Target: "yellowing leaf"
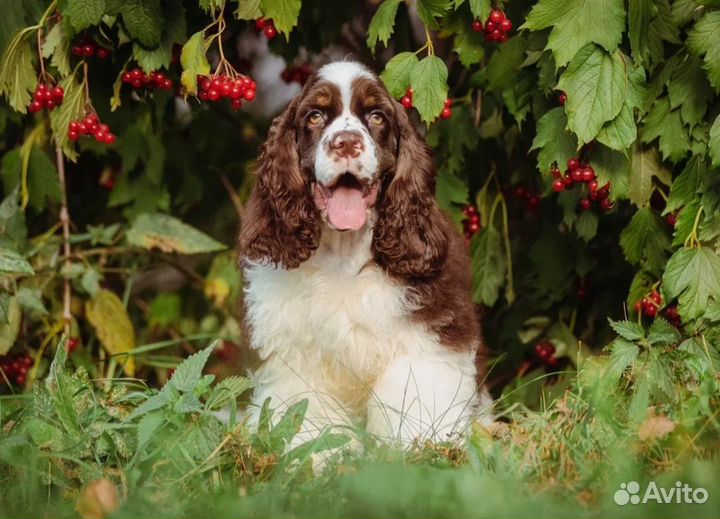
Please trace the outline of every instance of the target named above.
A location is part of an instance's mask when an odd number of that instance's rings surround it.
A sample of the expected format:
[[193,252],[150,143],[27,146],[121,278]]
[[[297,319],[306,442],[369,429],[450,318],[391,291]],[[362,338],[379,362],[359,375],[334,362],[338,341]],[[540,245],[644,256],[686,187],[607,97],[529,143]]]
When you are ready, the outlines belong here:
[[128,241],[133,245],[148,249],[158,248],[163,252],[175,252],[183,254],[193,254],[219,251],[227,248],[222,243],[218,242],[205,234],[173,217],[163,214],[141,214],[136,219],[127,234]]
[[675,424],[664,415],[656,415],[654,406],[648,409],[648,416],[639,427],[638,434],[639,438],[644,441],[650,439],[661,439],[674,430]]
[[[135,346],[135,332],[125,307],[119,297],[115,293],[102,288],[95,297],[86,303],[86,316],[95,329],[99,339],[104,348],[112,355],[118,355],[132,351]],[[123,366],[126,373],[130,376],[134,376],[135,368],[134,358],[130,356],[120,356],[118,360]]]
[[197,91],[197,75],[208,75],[210,71],[210,66],[206,56],[206,51],[204,35],[204,31],[199,31],[191,36],[182,48],[181,55],[181,63],[182,67],[181,82],[187,94],[195,94]]
[[[21,313],[20,306],[16,297],[11,296],[8,301],[8,305],[6,314],[7,324],[0,324],[0,356],[6,354],[12,347],[19,332],[21,317]],[[5,382],[0,374],[0,384]]]

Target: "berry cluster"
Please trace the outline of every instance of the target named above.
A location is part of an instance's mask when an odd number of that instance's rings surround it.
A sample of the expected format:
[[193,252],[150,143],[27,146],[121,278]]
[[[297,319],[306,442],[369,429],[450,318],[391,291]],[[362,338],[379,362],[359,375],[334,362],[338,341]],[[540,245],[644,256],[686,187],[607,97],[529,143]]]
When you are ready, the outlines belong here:
[[74,56],[84,58],[96,56],[102,60],[106,59],[111,55],[111,51],[105,47],[99,46],[90,37],[86,37],[71,47],[71,51]]
[[512,29],[513,26],[511,20],[507,18],[503,12],[499,10],[492,10],[484,26],[480,20],[474,20],[471,27],[474,32],[484,32],[486,41],[496,41],[502,43],[508,40],[508,34]]
[[135,68],[124,73],[122,77],[122,82],[130,85],[136,89],[144,88],[151,89],[156,88],[160,90],[172,90],[173,86],[173,81],[162,72],[152,71],[149,75],[145,74],[143,70],[139,68]]
[[72,141],[77,141],[81,135],[93,135],[97,142],[111,145],[116,142],[116,137],[111,131],[110,127],[106,124],[100,123],[96,114],[93,111],[84,118],[70,123],[68,129],[68,138]]
[[677,328],[679,328],[683,325],[676,305],[669,305],[664,309],[663,314],[666,319],[674,326]]
[[540,195],[534,192],[534,191],[523,186],[518,186],[510,193],[516,198],[524,202],[525,208],[528,212],[535,213],[538,211],[542,200]]
[[534,350],[537,357],[541,362],[547,366],[553,367],[558,365],[558,359],[555,355],[556,349],[552,342],[548,340],[543,340],[535,344]]
[[[401,104],[407,111],[413,107],[413,88],[408,88],[405,94],[401,99]],[[449,119],[452,115],[452,100],[447,98],[444,102],[444,107],[440,114],[440,118],[445,119]]]
[[575,157],[568,159],[567,166],[564,176],[555,164],[551,170],[551,173],[555,178],[552,184],[553,191],[560,192],[570,189],[576,184],[586,184],[588,193],[587,197],[581,198],[579,202],[580,209],[584,211],[592,208],[597,203],[602,211],[609,211],[613,205],[609,198],[610,190],[610,182],[606,183],[604,186],[600,187],[593,169],[589,164]]
[[278,32],[273,23],[272,19],[258,18],[260,19],[255,20],[255,27],[257,32],[262,32],[268,40],[271,40],[277,36]]
[[660,308],[663,306],[663,300],[661,295],[658,290],[654,290],[647,296],[643,297],[641,301],[637,301],[634,306],[636,312],[641,312],[645,315],[652,318],[656,317]]
[[226,98],[231,100],[231,109],[238,110],[242,105],[243,100],[248,101],[254,101],[256,94],[256,85],[254,81],[246,76],[234,78],[227,75],[222,74],[212,77],[202,76],[198,76],[198,84],[200,88],[199,96],[200,100],[215,102]]
[[463,210],[465,217],[463,220],[464,234],[467,240],[471,240],[473,236],[481,230],[481,223],[480,216],[475,205],[469,204]]
[[34,93],[33,100],[27,109],[32,113],[40,112],[43,109],[51,110],[62,103],[64,99],[64,90],[62,87],[58,86],[53,87],[48,84],[39,81]]
[[304,85],[313,73],[313,68],[308,64],[306,63],[301,65],[288,67],[281,73],[281,78],[287,83],[297,82],[301,85]]
[[4,373],[5,377],[0,375],[0,385],[4,385],[6,381],[5,378],[15,382],[18,385],[22,385],[25,383],[28,371],[33,365],[33,360],[31,356],[26,353],[24,354],[17,354],[4,356],[0,357],[0,368]]

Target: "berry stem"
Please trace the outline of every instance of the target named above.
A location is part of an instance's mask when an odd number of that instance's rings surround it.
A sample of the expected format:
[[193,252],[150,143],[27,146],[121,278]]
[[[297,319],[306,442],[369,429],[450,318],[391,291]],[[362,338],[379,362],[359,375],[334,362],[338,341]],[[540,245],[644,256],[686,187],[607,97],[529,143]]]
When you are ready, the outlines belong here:
[[[56,142],[56,163],[60,185],[61,193],[61,204],[59,216],[60,222],[62,226],[63,240],[63,254],[66,258],[64,262],[65,266],[69,270],[71,263],[70,222],[67,198],[67,193],[64,156],[61,145]],[[70,279],[66,276],[63,281],[63,331],[65,335],[69,337],[72,318],[71,309],[71,300],[72,292]]]
[[430,32],[427,26],[424,26],[425,30],[426,41],[427,55],[429,56],[433,56],[434,54],[434,49],[432,39],[430,33]]
[[704,207],[700,206],[697,213],[694,221],[692,230],[685,242],[684,245],[687,248],[695,248],[700,247],[700,243],[697,236],[699,223],[700,223],[700,218],[703,212],[703,208]]

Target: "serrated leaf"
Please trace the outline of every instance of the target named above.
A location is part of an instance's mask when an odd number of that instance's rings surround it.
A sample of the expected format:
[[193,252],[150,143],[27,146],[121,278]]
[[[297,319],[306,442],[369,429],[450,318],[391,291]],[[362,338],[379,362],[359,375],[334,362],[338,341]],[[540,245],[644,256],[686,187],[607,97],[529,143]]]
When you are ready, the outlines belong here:
[[[151,412],[160,409],[170,402],[176,399],[178,395],[176,391],[172,388],[170,384],[166,384],[159,392],[157,392],[148,398],[123,419],[127,422]],[[147,393],[143,393],[144,397]]]
[[689,249],[685,248],[678,251],[668,261],[663,277],[663,288],[669,299],[679,297],[678,310],[684,320],[692,320],[703,315],[710,299],[720,300],[720,260],[714,251],[706,247]]
[[670,240],[667,234],[667,227],[661,219],[648,207],[641,207],[635,214],[630,222],[623,230],[620,236],[620,244],[627,260],[634,265],[641,265],[649,272],[658,277],[661,273],[666,261],[667,254],[670,250]]
[[674,228],[674,233],[672,245],[677,247],[683,245],[693,232],[696,224],[696,219],[702,208],[701,200],[695,199],[683,207],[679,213]]
[[454,204],[462,205],[467,204],[469,193],[467,184],[456,176],[449,172],[445,171],[438,175],[436,185],[436,198],[440,207],[447,212],[451,212],[455,209]]
[[467,18],[463,12],[456,11],[445,17],[443,29],[440,35],[449,34],[454,34],[453,46],[453,50],[457,55],[463,65],[468,68],[472,65],[480,63],[485,54],[484,46],[485,40],[483,33],[476,32],[472,30],[472,25],[467,22]]
[[637,341],[645,337],[645,330],[637,323],[625,320],[623,321],[617,321],[609,320],[611,326],[616,333],[621,337],[629,341]]
[[491,56],[486,69],[486,75],[488,82],[487,86],[488,90],[502,90],[512,85],[525,59],[527,47],[524,39],[520,37],[513,37],[506,42],[495,52]]
[[63,16],[69,20],[70,24],[76,32],[80,32],[88,27],[99,24],[100,21],[105,11],[105,0],[68,0],[64,3],[65,7],[62,11]]
[[575,229],[578,235],[587,243],[597,234],[597,229],[599,221],[597,213],[593,211],[583,211],[578,217],[575,225]]
[[21,274],[34,275],[35,273],[32,267],[25,257],[12,250],[0,247],[0,274]]
[[127,234],[128,242],[133,245],[147,249],[157,249],[167,253],[174,252],[184,254],[195,254],[220,251],[226,249],[226,246],[198,230],[171,216],[157,213],[158,214],[142,214],[136,218]]
[[612,344],[610,356],[610,361],[607,365],[607,371],[608,377],[612,380],[618,380],[628,367],[632,366],[636,360],[640,351],[637,345],[624,339],[616,339]]
[[686,57],[686,59],[680,62],[673,72],[672,76],[668,85],[668,98],[670,102],[670,108],[674,110],[680,107],[680,115],[685,125],[694,126],[702,121],[707,109],[708,103],[713,98],[713,91],[702,69],[699,58],[691,57]]
[[648,45],[650,25],[651,21],[657,12],[657,7],[654,5],[652,0],[628,0],[629,38],[633,56],[635,60],[639,65],[643,65],[648,60],[650,52]]
[[224,379],[216,385],[207,401],[207,408],[213,410],[219,410],[229,405],[254,385],[248,378],[239,376],[231,376]]
[[625,26],[625,12],[622,0],[539,0],[533,7],[522,27],[533,31],[553,27],[548,38],[547,48],[551,49],[558,67],[566,65],[583,47],[592,42],[611,52],[620,44]]
[[400,0],[384,0],[375,13],[368,27],[367,45],[373,53],[379,40],[386,47],[389,39],[393,33],[396,15]]
[[720,91],[720,40],[717,36],[720,32],[720,10],[706,10],[703,16],[697,22],[689,32],[687,39],[687,46],[692,52],[699,56],[704,55],[704,66],[711,84],[713,85],[716,91]]
[[417,109],[422,121],[428,124],[437,118],[444,107],[444,102],[447,98],[448,89],[447,82],[448,71],[446,65],[439,57],[433,55],[424,57],[412,70],[410,76],[410,83],[413,90],[413,106]]
[[633,108],[626,102],[620,112],[614,119],[604,124],[597,135],[597,140],[612,149],[619,151],[629,148],[637,138],[637,129],[633,115]]
[[643,120],[643,130],[641,134],[641,142],[650,143],[657,138],[659,142],[659,148],[664,159],[677,163],[685,157],[691,148],[689,134],[682,120],[680,110],[671,110],[668,97],[664,97],[657,100],[653,105],[650,111]]
[[159,45],[163,27],[163,12],[160,4],[160,0],[125,0],[120,10],[125,27],[132,38],[136,39],[143,45],[147,47],[155,47]]
[[135,366],[134,357],[130,355],[121,355],[132,351],[135,346],[135,331],[124,304],[116,294],[103,288],[93,298],[86,302],[85,308],[86,316],[95,329],[100,342],[111,355],[118,356],[118,363],[122,365],[126,373],[130,376],[134,376]]
[[500,234],[494,227],[485,227],[473,239],[471,245],[473,284],[473,299],[476,303],[480,303],[490,306],[494,305],[499,296],[500,289],[503,285],[505,273],[505,258],[502,246],[502,239]]
[[68,127],[71,122],[79,119],[84,116],[85,99],[84,90],[82,84],[76,82],[73,74],[62,80],[60,84],[65,90],[64,102],[50,113],[50,120],[54,138],[61,146],[64,153],[67,158],[73,161],[77,160],[78,155],[73,144],[68,138]]
[[300,12],[301,4],[301,0],[260,0],[260,6],[266,18],[272,19],[277,30],[282,33],[288,35],[297,24],[298,17]]
[[714,167],[720,167],[720,115],[715,120],[709,132],[708,152],[711,162]]
[[657,317],[653,322],[648,332],[648,342],[652,345],[662,345],[666,346],[674,344],[681,340],[681,335],[677,328],[661,317]]
[[176,369],[168,384],[176,390],[180,392],[192,392],[196,385],[202,378],[202,372],[208,360],[211,353],[215,347],[216,343],[214,343],[209,346],[186,358]]
[[697,156],[693,156],[688,162],[682,173],[672,183],[665,210],[663,214],[667,214],[679,209],[695,200],[697,194],[701,191],[702,181],[707,175],[707,165],[703,159]]
[[412,70],[417,66],[419,62],[417,56],[411,52],[404,52],[396,55],[389,60],[380,76],[392,97],[399,98],[405,94],[410,85],[410,78]]
[[18,112],[25,113],[32,98],[31,93],[34,89],[37,81],[33,61],[33,51],[24,34],[19,32],[6,47],[0,60],[0,95],[6,96],[9,105]]
[[69,53],[70,41],[66,34],[62,23],[56,23],[47,34],[42,46],[42,56],[46,59],[51,58],[51,65],[56,68],[61,75],[65,76],[69,75],[71,71],[69,59]]
[[191,95],[197,93],[197,75],[208,75],[210,71],[210,66],[206,54],[204,31],[199,31],[191,36],[182,48],[180,61],[182,68],[181,83],[184,87],[186,93]]
[[470,9],[475,19],[479,20],[483,23],[487,20],[492,9],[491,0],[469,0]]
[[631,164],[630,160],[626,154],[610,149],[603,145],[595,145],[590,154],[590,160],[596,174],[599,185],[602,186],[609,182],[611,183],[610,197],[615,200],[628,198],[631,169]]
[[565,104],[569,128],[577,134],[580,144],[591,142],[605,123],[614,119],[620,113],[628,90],[628,81],[624,61],[619,50],[610,55],[594,44],[590,44],[579,51],[561,76],[557,88],[567,94],[567,100]]
[[452,0],[417,0],[416,5],[418,15],[422,22],[428,27],[432,29],[438,29],[439,27],[436,19],[446,16],[448,10],[452,9],[453,5]]
[[137,426],[137,434],[138,450],[145,446],[165,422],[165,418],[161,412],[149,412],[142,417]]
[[629,191],[629,198],[637,207],[645,207],[649,204],[652,191],[652,179],[657,178],[663,183],[667,185],[671,184],[671,174],[662,165],[657,154],[655,148],[644,149],[639,145],[634,147],[631,162],[631,169]]
[[538,170],[542,173],[548,172],[553,163],[557,163],[559,167],[563,167],[569,157],[574,156],[577,149],[577,139],[575,135],[567,130],[567,117],[562,107],[557,107],[544,114],[537,124],[536,134],[530,150],[539,150],[537,164]]
[[42,301],[42,291],[39,289],[35,289],[27,287],[21,287],[18,291],[16,295],[18,302],[23,310],[32,314],[39,316],[43,316],[49,314]]
[[235,12],[235,17],[239,19],[246,20],[255,20],[264,16],[260,7],[260,0],[238,0],[238,6]]

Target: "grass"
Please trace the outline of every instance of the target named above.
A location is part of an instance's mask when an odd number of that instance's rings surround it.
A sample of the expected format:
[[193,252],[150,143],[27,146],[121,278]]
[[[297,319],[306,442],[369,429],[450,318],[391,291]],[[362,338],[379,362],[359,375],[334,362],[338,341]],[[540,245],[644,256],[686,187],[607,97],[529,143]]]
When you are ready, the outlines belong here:
[[[688,380],[680,364],[674,364],[672,398],[654,393],[652,385],[644,386],[633,365],[619,377],[614,372],[617,354],[589,359],[579,374],[565,374],[554,387],[543,386],[543,380],[535,377],[516,385],[500,399],[501,420],[489,428],[475,425],[465,445],[418,444],[406,449],[392,448],[360,434],[362,449],[341,449],[348,437],[336,431],[323,431],[315,441],[285,452],[305,413],[305,403],[298,403],[275,421],[264,407],[259,431],[252,434],[238,418],[236,403],[248,390],[248,381],[238,376],[217,383],[202,371],[211,349],[201,350],[178,367],[171,381],[158,391],[132,380],[116,380],[109,384],[96,384],[83,369],[70,369],[63,348],[59,348],[47,378],[34,386],[31,394],[0,398],[0,517],[74,517],[98,500],[87,491],[98,480],[108,479],[118,491],[118,504],[111,517],[502,517],[720,517],[719,414],[716,373]],[[624,481],[639,481],[643,490],[650,480],[669,490],[678,481],[706,489],[710,497],[705,504],[665,504],[615,505],[613,495]],[[513,394],[530,386],[542,392],[545,404],[535,412],[513,402]],[[213,413],[230,406],[230,424],[219,423]],[[312,456],[324,456],[322,473],[313,472]]]

